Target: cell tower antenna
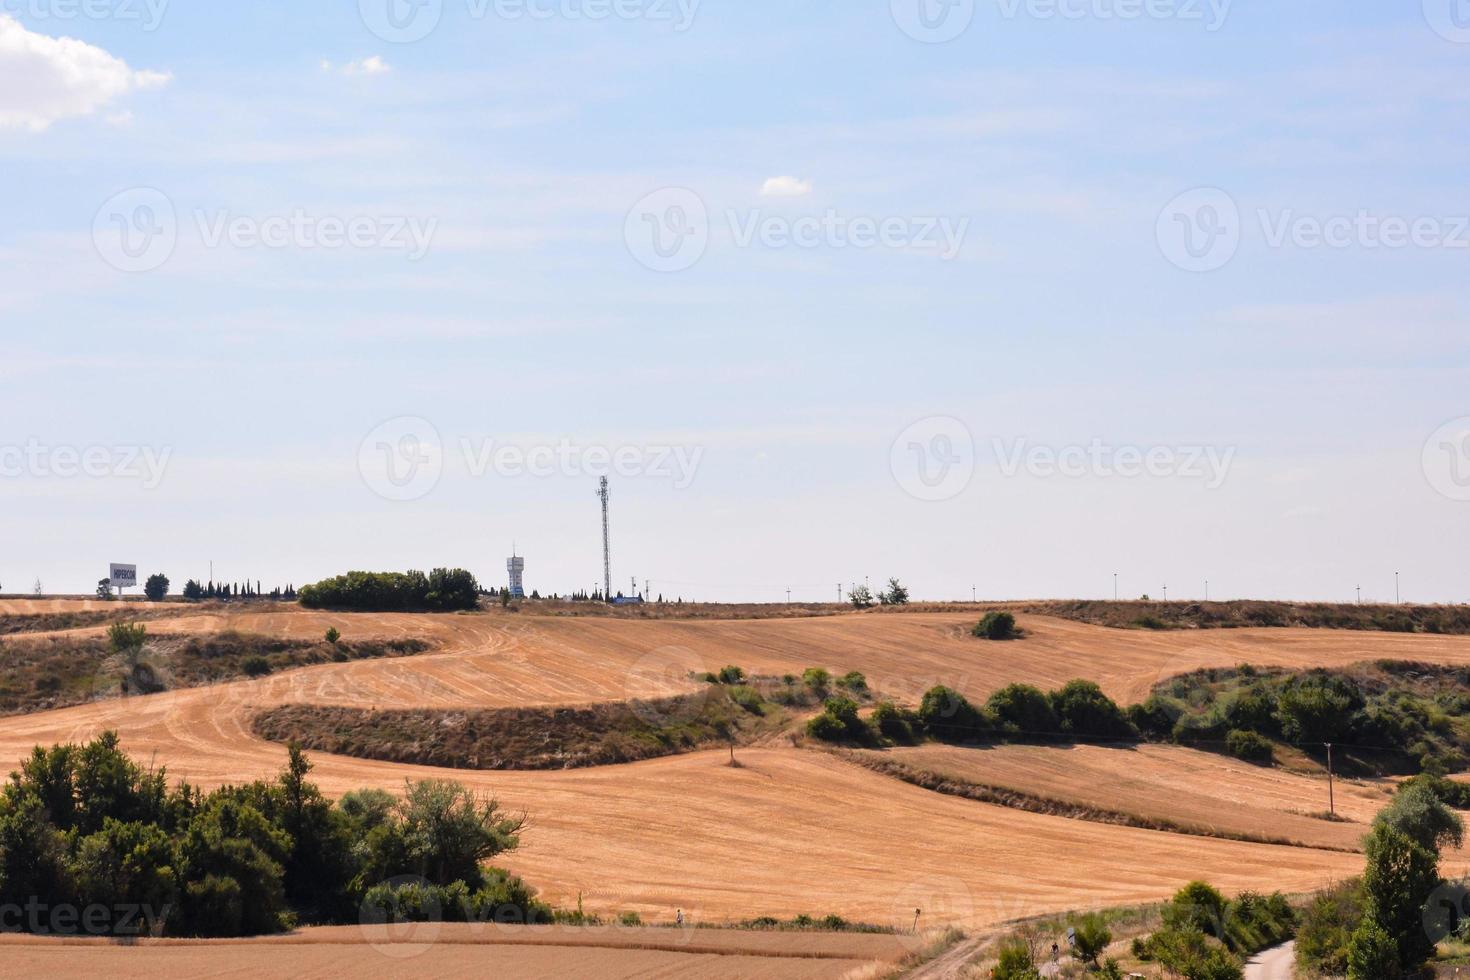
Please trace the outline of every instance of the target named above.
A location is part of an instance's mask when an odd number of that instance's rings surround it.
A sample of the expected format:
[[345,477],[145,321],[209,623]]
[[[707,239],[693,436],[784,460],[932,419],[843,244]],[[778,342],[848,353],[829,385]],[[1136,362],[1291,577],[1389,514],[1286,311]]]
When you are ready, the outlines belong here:
[[609,502],[610,492],[608,478],[604,476],[600,480],[598,495],[601,501],[602,509],[602,523],[604,562],[604,601],[611,602],[610,542],[609,521]]

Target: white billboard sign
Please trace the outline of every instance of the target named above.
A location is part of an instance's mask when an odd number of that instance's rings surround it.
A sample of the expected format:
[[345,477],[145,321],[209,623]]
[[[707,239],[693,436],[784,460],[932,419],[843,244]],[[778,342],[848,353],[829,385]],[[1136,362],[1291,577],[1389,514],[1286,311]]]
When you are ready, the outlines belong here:
[[129,565],[112,563],[110,567],[110,577],[111,585],[116,588],[137,587],[137,571],[135,565]]

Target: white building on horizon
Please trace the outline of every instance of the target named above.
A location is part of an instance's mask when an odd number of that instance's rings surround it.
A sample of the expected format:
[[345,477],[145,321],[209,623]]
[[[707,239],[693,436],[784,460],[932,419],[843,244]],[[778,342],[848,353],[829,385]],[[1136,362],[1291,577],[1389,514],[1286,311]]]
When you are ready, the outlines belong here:
[[509,576],[509,595],[514,598],[524,598],[523,573],[526,559],[514,555],[513,549],[513,556],[507,560],[507,569]]

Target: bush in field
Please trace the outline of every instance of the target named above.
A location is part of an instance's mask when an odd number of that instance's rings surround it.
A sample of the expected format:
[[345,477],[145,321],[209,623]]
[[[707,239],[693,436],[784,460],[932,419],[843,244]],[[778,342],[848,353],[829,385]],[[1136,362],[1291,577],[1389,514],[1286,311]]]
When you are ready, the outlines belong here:
[[1270,741],[1252,731],[1231,730],[1227,735],[1226,744],[1228,753],[1241,760],[1259,763],[1270,763],[1273,759],[1273,747]]
[[341,639],[341,633],[334,627],[329,627],[324,634],[324,638],[326,642],[334,646],[338,644]]
[[918,721],[928,735],[941,741],[961,742],[976,738],[988,732],[992,727],[989,718],[958,692],[941,685],[928,690],[922,698],[918,714]]
[[304,607],[385,612],[401,611],[418,612],[444,612],[476,609],[478,601],[478,585],[473,576],[465,570],[439,568],[426,575],[417,571],[402,573],[377,573],[356,571],[300,588],[299,600]]
[[1014,615],[1008,612],[1000,611],[992,611],[987,613],[972,630],[972,634],[977,637],[989,640],[1007,640],[1014,639],[1018,634]]
[[878,704],[872,712],[870,721],[882,736],[896,742],[904,744],[912,743],[915,739],[914,724],[919,720],[911,713],[899,708],[890,700]]
[[802,679],[804,685],[814,693],[823,698],[831,685],[831,674],[826,670],[819,667],[805,669]]
[[1033,686],[1024,684],[1012,684],[992,694],[987,703],[987,707],[1004,731],[1026,735],[1039,735],[1054,734],[1060,732],[1060,723],[1047,695]]
[[1371,921],[1365,920],[1352,935],[1347,952],[1347,977],[1351,980],[1398,980],[1403,974],[1399,947],[1386,931]]
[[272,666],[266,657],[259,655],[252,655],[241,660],[241,670],[249,677],[261,677],[272,673]]
[[1310,975],[1345,976],[1348,969],[1348,949],[1353,935],[1361,923],[1363,916],[1363,896],[1360,879],[1337,884],[1318,894],[1304,911],[1297,934],[1296,957],[1302,972]]
[[1078,956],[1085,962],[1096,965],[1100,956],[1112,942],[1112,935],[1102,917],[1097,915],[1087,915],[1075,924],[1074,931],[1075,948]]
[[114,623],[109,627],[108,636],[110,650],[115,654],[120,654],[127,651],[141,649],[146,642],[147,630],[143,624],[136,624]]
[[826,700],[823,713],[808,721],[807,731],[812,737],[831,742],[848,741],[861,742],[870,739],[870,732],[859,716],[857,703],[849,698],[837,696]]
[[1001,946],[999,953],[999,961],[992,973],[993,980],[1038,980],[1041,976],[1035,965],[1031,949],[1024,941],[1014,940]]
[[836,685],[858,696],[865,696],[869,693],[866,679],[864,675],[857,671],[851,671],[836,680]]
[[1106,738],[1134,738],[1136,732],[1119,706],[1104,694],[1097,684],[1084,680],[1073,680],[1049,696],[1050,704],[1060,729],[1063,733],[1081,737]]
[[721,684],[729,685],[742,684],[746,679],[746,672],[740,667],[731,665],[721,669],[717,678]]

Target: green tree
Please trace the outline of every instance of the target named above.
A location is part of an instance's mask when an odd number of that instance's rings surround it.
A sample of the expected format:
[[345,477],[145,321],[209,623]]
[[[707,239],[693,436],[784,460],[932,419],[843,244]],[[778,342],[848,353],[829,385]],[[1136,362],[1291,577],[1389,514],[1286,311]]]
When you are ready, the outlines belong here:
[[1409,835],[1380,822],[1375,825],[1365,842],[1367,865],[1363,879],[1365,898],[1365,922],[1385,933],[1397,947],[1400,965],[1414,968],[1431,955],[1435,949],[1422,924],[1422,906],[1440,882],[1437,854],[1416,842]]
[[146,598],[153,602],[160,602],[167,596],[170,584],[168,578],[162,574],[153,574],[146,580],[144,591]]
[[889,578],[888,583],[888,588],[880,594],[879,599],[883,605],[907,605],[910,601],[909,591],[900,582],[897,578]]
[[1101,915],[1086,915],[1073,926],[1076,953],[1083,961],[1096,965],[1100,956],[1112,942],[1112,935]]
[[1386,931],[1371,920],[1364,920],[1352,936],[1347,951],[1347,977],[1351,980],[1397,980],[1403,975],[1400,961],[1401,955],[1398,945]]
[[873,594],[867,585],[853,585],[849,590],[848,595],[849,601],[855,608],[864,609],[871,607],[874,603]]

